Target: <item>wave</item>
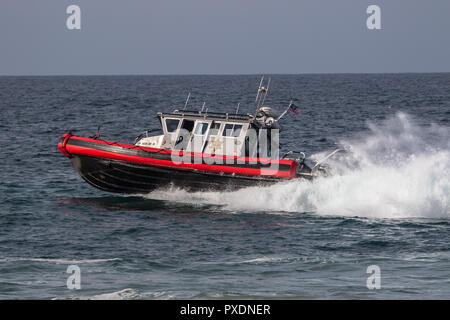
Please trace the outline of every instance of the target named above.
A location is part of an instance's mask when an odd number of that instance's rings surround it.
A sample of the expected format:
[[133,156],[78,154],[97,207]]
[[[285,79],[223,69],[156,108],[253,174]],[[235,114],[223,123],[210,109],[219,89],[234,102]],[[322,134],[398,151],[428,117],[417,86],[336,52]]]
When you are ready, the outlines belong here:
[[229,261],[219,261],[199,262],[195,264],[200,265],[228,265],[251,264],[268,264],[274,263],[279,264],[299,262],[304,263],[325,264],[330,263],[334,263],[334,260],[317,257],[299,256],[260,256],[262,257],[251,258],[243,260]]
[[[327,177],[321,177],[313,181],[295,180],[280,183],[270,187],[252,187],[232,192],[202,192],[190,193],[184,190],[155,191],[145,197],[196,204],[200,203],[219,206],[226,210],[241,212],[298,213],[311,212],[319,215],[344,216],[353,216],[375,218],[450,218],[450,128],[436,125],[422,126],[409,115],[399,112],[393,117],[379,123],[367,122],[368,130],[354,138],[340,140],[336,143],[346,151],[338,154],[328,161],[333,173]],[[312,159],[320,159],[326,152],[313,155]]]
[[127,289],[94,295],[89,295],[61,297],[56,297],[51,300],[174,300],[187,299],[194,300],[217,299],[272,299],[276,298],[301,299],[311,298],[308,296],[293,295],[287,294],[271,293],[253,294],[222,292],[212,292],[192,290],[186,291],[179,290],[171,291],[142,292],[136,289],[128,288]]
[[127,288],[122,290],[113,292],[89,296],[73,296],[66,298],[54,298],[53,300],[63,299],[78,300],[130,300],[141,299],[142,297],[140,293],[136,290],[129,288]]
[[62,264],[76,264],[97,263],[122,260],[120,258],[100,259],[78,259],[80,260],[73,259],[69,259],[47,258],[1,258],[0,262],[16,262],[20,261],[41,262],[51,263]]
[[62,297],[56,297],[51,300],[140,300],[147,299],[164,300],[177,299],[176,295],[169,292],[164,291],[146,292],[142,292],[139,290],[131,288],[126,288],[126,289],[94,295],[89,295]]

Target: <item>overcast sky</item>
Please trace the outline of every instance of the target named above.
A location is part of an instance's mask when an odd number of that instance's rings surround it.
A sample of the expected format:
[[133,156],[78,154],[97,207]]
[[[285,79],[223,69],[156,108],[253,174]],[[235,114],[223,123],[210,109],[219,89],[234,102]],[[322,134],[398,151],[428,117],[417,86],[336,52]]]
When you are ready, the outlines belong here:
[[[450,72],[450,0],[442,0],[216,0],[0,0],[0,75],[121,74],[254,74],[287,73],[432,72]],[[366,25],[367,15],[366,10],[371,3],[381,7],[381,30],[369,30]],[[68,30],[66,8],[73,3],[81,8],[81,30]]]

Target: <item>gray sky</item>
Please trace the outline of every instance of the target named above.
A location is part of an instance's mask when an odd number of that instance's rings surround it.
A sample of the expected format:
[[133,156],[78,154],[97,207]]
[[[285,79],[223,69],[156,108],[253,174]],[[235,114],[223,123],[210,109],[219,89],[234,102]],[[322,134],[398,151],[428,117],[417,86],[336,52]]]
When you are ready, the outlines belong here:
[[[107,74],[239,74],[300,73],[420,72],[450,72],[450,0],[442,0],[219,0],[0,0],[0,75]],[[380,5],[382,30],[368,30],[366,26],[367,8],[370,4]],[[81,30],[68,30],[66,8],[73,3],[81,7]]]

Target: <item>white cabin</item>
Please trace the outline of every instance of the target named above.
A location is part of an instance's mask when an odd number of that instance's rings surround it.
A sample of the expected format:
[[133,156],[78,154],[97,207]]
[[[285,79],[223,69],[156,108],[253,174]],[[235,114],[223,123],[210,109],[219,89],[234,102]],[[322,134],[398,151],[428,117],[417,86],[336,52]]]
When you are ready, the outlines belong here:
[[242,156],[244,153],[245,139],[253,117],[249,115],[233,115],[225,113],[209,113],[197,111],[180,111],[176,110],[171,113],[158,113],[162,128],[164,134],[156,136],[146,137],[139,140],[136,145],[155,148],[162,148],[187,151],[190,152],[232,156]]

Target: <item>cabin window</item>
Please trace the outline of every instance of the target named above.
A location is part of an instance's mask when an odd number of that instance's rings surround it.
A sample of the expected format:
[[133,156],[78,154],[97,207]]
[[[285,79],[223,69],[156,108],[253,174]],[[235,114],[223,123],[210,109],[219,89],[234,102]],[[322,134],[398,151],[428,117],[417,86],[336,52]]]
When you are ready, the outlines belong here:
[[165,120],[166,124],[167,132],[175,132],[178,127],[178,125],[180,121],[179,119],[167,119]]
[[231,124],[226,124],[223,131],[222,135],[225,136],[232,136],[233,130],[233,126],[235,125]]
[[222,134],[223,136],[232,137],[239,137],[242,130],[242,125],[238,124],[226,124]]
[[208,134],[213,135],[218,135],[219,133],[219,131],[221,124],[220,122],[213,122],[212,126],[211,124],[210,133]]
[[181,129],[185,129],[186,130],[190,133],[192,133],[192,131],[194,127],[195,121],[191,120],[183,120],[182,126]]
[[208,128],[208,123],[206,122],[198,122],[194,133],[197,135],[204,135],[206,132]]
[[239,137],[242,129],[242,125],[235,125],[234,127],[233,136],[235,137]]

